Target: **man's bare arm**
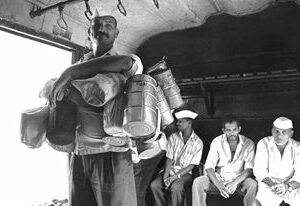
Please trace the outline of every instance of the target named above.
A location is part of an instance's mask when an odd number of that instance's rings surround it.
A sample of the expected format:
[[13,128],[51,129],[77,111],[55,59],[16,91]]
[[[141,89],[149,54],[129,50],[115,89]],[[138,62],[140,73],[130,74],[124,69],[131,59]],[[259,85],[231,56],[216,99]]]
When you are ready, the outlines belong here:
[[182,169],[175,174],[174,175],[178,176],[182,176],[190,172],[191,170],[192,172],[192,169],[196,166],[192,164],[191,164],[186,167]]
[[244,170],[234,181],[238,184],[245,180],[247,178],[253,175],[253,169],[249,168],[248,168]]
[[223,198],[227,198],[229,197],[229,193],[223,182],[219,180],[216,176],[215,172],[213,168],[208,168],[210,169],[206,169],[206,172],[209,178],[212,182],[218,189],[220,192],[221,196],[225,197]]
[[165,165],[165,166],[164,172],[163,179],[165,179],[169,176],[171,167],[173,160],[168,158],[167,159]]
[[236,178],[232,181],[228,183],[225,185],[228,190],[229,194],[233,194],[236,190],[236,189],[239,184],[240,183],[250,176],[253,175],[253,169],[249,168],[246,169]]
[[125,72],[129,70],[133,65],[134,61],[130,56],[124,56],[118,55],[120,56],[112,56],[102,57],[97,58],[78,64],[73,65],[64,71],[55,83],[51,92],[49,99],[51,105],[55,106],[55,101],[61,101],[71,83],[72,80],[77,79],[84,79],[89,78],[98,74],[98,73],[113,72]]
[[132,66],[134,62],[134,60],[129,56],[122,55],[119,55],[115,56],[108,56],[95,58],[85,62],[77,64],[75,64],[66,69],[62,75],[65,75],[70,76],[71,79],[85,79],[94,76],[99,73],[112,72],[125,72],[129,70]]

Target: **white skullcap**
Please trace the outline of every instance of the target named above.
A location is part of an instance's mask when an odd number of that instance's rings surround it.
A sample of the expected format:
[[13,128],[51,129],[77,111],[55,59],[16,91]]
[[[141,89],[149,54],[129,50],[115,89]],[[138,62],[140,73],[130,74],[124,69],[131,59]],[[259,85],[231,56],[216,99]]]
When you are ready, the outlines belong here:
[[188,118],[195,119],[198,115],[198,114],[189,110],[183,110],[175,113],[175,117],[178,119],[183,118]]
[[106,16],[114,16],[112,14],[102,10],[100,15],[99,12],[97,8],[96,8],[93,13],[92,18],[92,19],[97,17]]
[[96,8],[93,13],[92,18],[92,19],[100,16],[98,11],[97,8]]
[[273,123],[274,126],[279,129],[292,129],[293,127],[292,121],[289,119],[285,117],[280,117],[276,119]]

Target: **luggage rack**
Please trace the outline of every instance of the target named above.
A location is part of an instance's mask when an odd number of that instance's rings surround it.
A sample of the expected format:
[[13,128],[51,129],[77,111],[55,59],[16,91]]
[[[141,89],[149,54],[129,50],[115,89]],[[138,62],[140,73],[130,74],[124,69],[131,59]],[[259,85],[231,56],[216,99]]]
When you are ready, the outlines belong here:
[[203,83],[207,84],[212,83],[216,84],[220,83],[222,84],[228,82],[231,84],[237,83],[235,82],[240,81],[256,81],[272,79],[276,79],[280,80],[294,78],[299,79],[300,77],[300,71],[297,69],[289,69],[285,70],[276,70],[268,72],[245,73],[241,74],[228,74],[216,76],[210,76],[191,78],[180,79],[176,81],[179,86],[184,86],[194,85],[196,84]]
[[214,114],[214,97],[218,95],[220,96],[238,94],[248,94],[253,93],[274,92],[300,91],[300,71],[297,69],[287,69],[285,70],[276,70],[265,72],[259,72],[236,74],[228,74],[216,76],[208,76],[202,77],[181,79],[176,82],[181,90],[181,95],[185,98],[195,98],[200,97],[204,98],[205,104],[207,112],[212,118]]

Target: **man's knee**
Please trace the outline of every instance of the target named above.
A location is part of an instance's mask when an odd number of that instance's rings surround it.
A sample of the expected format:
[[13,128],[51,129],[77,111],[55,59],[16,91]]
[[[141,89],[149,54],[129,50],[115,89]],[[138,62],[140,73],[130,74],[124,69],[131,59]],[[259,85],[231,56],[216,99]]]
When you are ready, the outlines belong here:
[[184,185],[182,183],[174,182],[173,182],[170,189],[171,189],[172,192],[184,192]]
[[161,186],[160,182],[156,179],[152,181],[150,185],[150,187],[152,191],[156,190],[161,187]]
[[256,191],[258,187],[258,185],[257,181],[252,178],[247,178],[243,181],[245,182],[243,183],[247,190],[254,190]]
[[194,191],[203,190],[208,189],[206,188],[207,184],[207,181],[209,181],[207,176],[199,176],[201,177],[196,177],[198,178],[194,179],[192,188],[193,188]]

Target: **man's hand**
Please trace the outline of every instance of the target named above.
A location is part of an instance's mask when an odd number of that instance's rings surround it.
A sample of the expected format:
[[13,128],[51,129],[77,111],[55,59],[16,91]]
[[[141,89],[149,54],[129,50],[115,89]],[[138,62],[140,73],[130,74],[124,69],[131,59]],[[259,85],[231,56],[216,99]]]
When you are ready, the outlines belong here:
[[262,182],[263,182],[270,187],[271,187],[277,184],[277,183],[274,182],[270,179],[272,178],[267,177],[263,179]]
[[287,184],[283,183],[278,183],[280,184],[277,184],[271,187],[271,191],[275,194],[279,196],[283,196],[288,191],[288,187]]
[[166,189],[170,187],[170,186],[177,178],[177,176],[175,175],[171,175],[173,176],[170,176],[164,179],[165,189],[166,187]]
[[70,86],[71,80],[70,76],[66,75],[62,74],[59,79],[54,83],[53,88],[49,96],[49,102],[51,107],[55,107],[56,105],[56,101],[61,101],[63,98],[67,93],[67,88]]
[[235,192],[238,185],[236,182],[237,181],[233,181],[231,182],[225,184],[225,185],[229,194],[233,194]]
[[230,193],[227,188],[224,184],[225,183],[221,182],[220,183],[216,185],[216,186],[220,192],[221,196],[227,199],[228,197],[229,199],[229,195]]

